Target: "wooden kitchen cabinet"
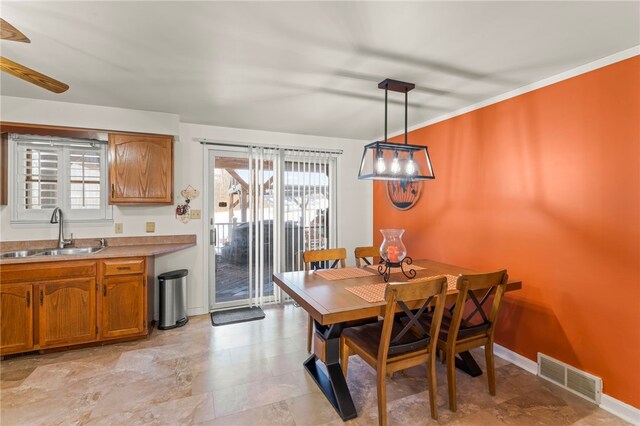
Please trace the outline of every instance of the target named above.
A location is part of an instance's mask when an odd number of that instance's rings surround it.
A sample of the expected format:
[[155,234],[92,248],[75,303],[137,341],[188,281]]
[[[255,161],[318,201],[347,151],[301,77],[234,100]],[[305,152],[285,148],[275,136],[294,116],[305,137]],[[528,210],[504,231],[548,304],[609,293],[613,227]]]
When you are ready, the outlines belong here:
[[16,284],[12,285],[3,285],[0,289],[0,355],[7,353],[23,352],[31,350],[33,346],[33,286],[29,284]]
[[78,345],[95,344],[144,338],[153,327],[154,265],[144,257],[125,257],[87,260],[76,260],[2,265],[0,269],[0,355],[4,355]]
[[84,343],[93,341],[97,339],[96,300],[96,281],[94,276],[93,278],[81,278],[69,279],[47,282],[42,282],[37,285],[38,289],[39,344],[42,348],[67,344]]
[[102,286],[103,290],[102,299],[102,338],[107,339],[139,334],[144,333],[146,327],[145,294],[146,290],[144,275],[127,275],[123,276],[104,277]]
[[173,200],[173,138],[169,136],[139,135],[113,133],[109,135],[109,172],[110,204],[171,204]]

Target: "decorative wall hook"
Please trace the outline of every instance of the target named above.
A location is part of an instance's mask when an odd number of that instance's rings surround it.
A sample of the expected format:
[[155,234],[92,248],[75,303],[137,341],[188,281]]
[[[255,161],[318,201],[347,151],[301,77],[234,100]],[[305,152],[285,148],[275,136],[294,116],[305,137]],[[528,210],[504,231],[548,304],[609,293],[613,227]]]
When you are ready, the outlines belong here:
[[176,208],[176,218],[180,219],[184,223],[189,222],[190,218],[190,201],[198,197],[200,192],[194,188],[190,185],[188,185],[187,188],[183,189],[180,193],[185,200],[184,204],[178,204]]

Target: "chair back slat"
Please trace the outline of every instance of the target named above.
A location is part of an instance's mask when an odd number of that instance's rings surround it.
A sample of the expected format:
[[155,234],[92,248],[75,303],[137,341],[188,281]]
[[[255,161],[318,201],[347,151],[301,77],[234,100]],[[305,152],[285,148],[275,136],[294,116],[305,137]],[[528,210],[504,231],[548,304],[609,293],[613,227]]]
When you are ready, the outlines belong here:
[[[378,363],[386,363],[388,356],[412,350],[424,349],[433,350],[439,331],[447,290],[447,282],[446,277],[440,276],[432,278],[426,278],[404,283],[388,283],[385,293],[386,306],[378,356]],[[433,302],[435,297],[434,320],[428,333],[420,323],[419,319]],[[398,306],[403,310],[409,320],[403,327],[394,327],[395,315]],[[410,302],[423,302],[415,313],[406,305]]]
[[[468,274],[459,276],[457,282],[458,296],[456,302],[450,309],[452,313],[452,320],[448,335],[448,342],[453,345],[457,339],[473,336],[493,336],[494,329],[499,309],[508,279],[508,275],[506,269],[494,272],[479,274]],[[478,300],[478,294],[482,296]]]
[[303,258],[305,266],[305,270],[332,269],[337,267],[344,268],[346,265],[346,248],[338,248],[334,249],[303,251]]
[[[372,264],[376,257],[379,257],[379,249],[375,247],[371,246],[367,246],[365,247],[356,247],[354,250],[354,254],[356,262],[356,266],[361,268]],[[368,259],[371,258],[371,261]]]

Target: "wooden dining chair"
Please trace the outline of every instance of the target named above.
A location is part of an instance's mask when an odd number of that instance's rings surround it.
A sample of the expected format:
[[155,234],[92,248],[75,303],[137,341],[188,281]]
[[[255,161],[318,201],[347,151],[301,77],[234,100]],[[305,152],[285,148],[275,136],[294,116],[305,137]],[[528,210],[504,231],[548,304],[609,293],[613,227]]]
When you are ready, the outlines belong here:
[[303,258],[305,270],[332,269],[337,267],[344,268],[346,265],[346,258],[347,256],[345,248],[334,248],[336,249],[313,250],[303,252]]
[[[489,393],[496,395],[495,369],[493,349],[495,327],[501,303],[508,280],[507,270],[501,270],[489,273],[459,275],[456,286],[458,293],[455,304],[449,308],[445,310],[437,344],[437,348],[443,352],[446,363],[449,403],[450,410],[455,412],[457,408],[456,391],[456,372],[455,359],[457,353],[464,352],[484,345]],[[429,315],[422,319],[425,326],[429,326],[430,320]]]
[[[344,268],[346,265],[346,258],[347,256],[345,248],[336,248],[334,249],[316,250],[304,251],[303,254],[304,267],[306,271],[321,269],[325,269]],[[307,352],[311,353],[311,348],[313,333],[313,319],[309,315],[308,322],[307,347]]]
[[[447,281],[444,276],[439,277],[426,278],[404,283],[389,283],[385,293],[386,307],[383,321],[345,329],[341,336],[341,363],[345,378],[348,370],[348,359],[351,353],[358,355],[371,366],[376,369],[379,425],[387,425],[386,402],[386,374],[426,363],[431,417],[437,419],[435,356],[435,346],[446,299]],[[431,322],[427,332],[419,320],[436,298]],[[395,312],[399,306],[405,314],[408,321],[404,324],[395,320]]]
[[[354,254],[356,262],[356,267],[363,268],[371,264],[375,261],[375,257],[379,257],[379,249],[375,247],[371,246],[365,247],[355,247]],[[371,261],[368,259],[371,258]]]

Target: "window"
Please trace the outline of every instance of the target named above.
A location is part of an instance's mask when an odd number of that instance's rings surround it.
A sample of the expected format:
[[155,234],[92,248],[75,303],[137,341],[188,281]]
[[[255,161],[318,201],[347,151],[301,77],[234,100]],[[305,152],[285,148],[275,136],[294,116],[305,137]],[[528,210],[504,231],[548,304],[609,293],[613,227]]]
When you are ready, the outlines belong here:
[[107,205],[106,158],[106,143],[101,141],[17,135],[10,135],[13,181],[11,198],[12,202],[12,222],[48,222],[55,207],[60,207],[65,215],[65,220],[76,221],[94,221],[111,219],[111,207]]

